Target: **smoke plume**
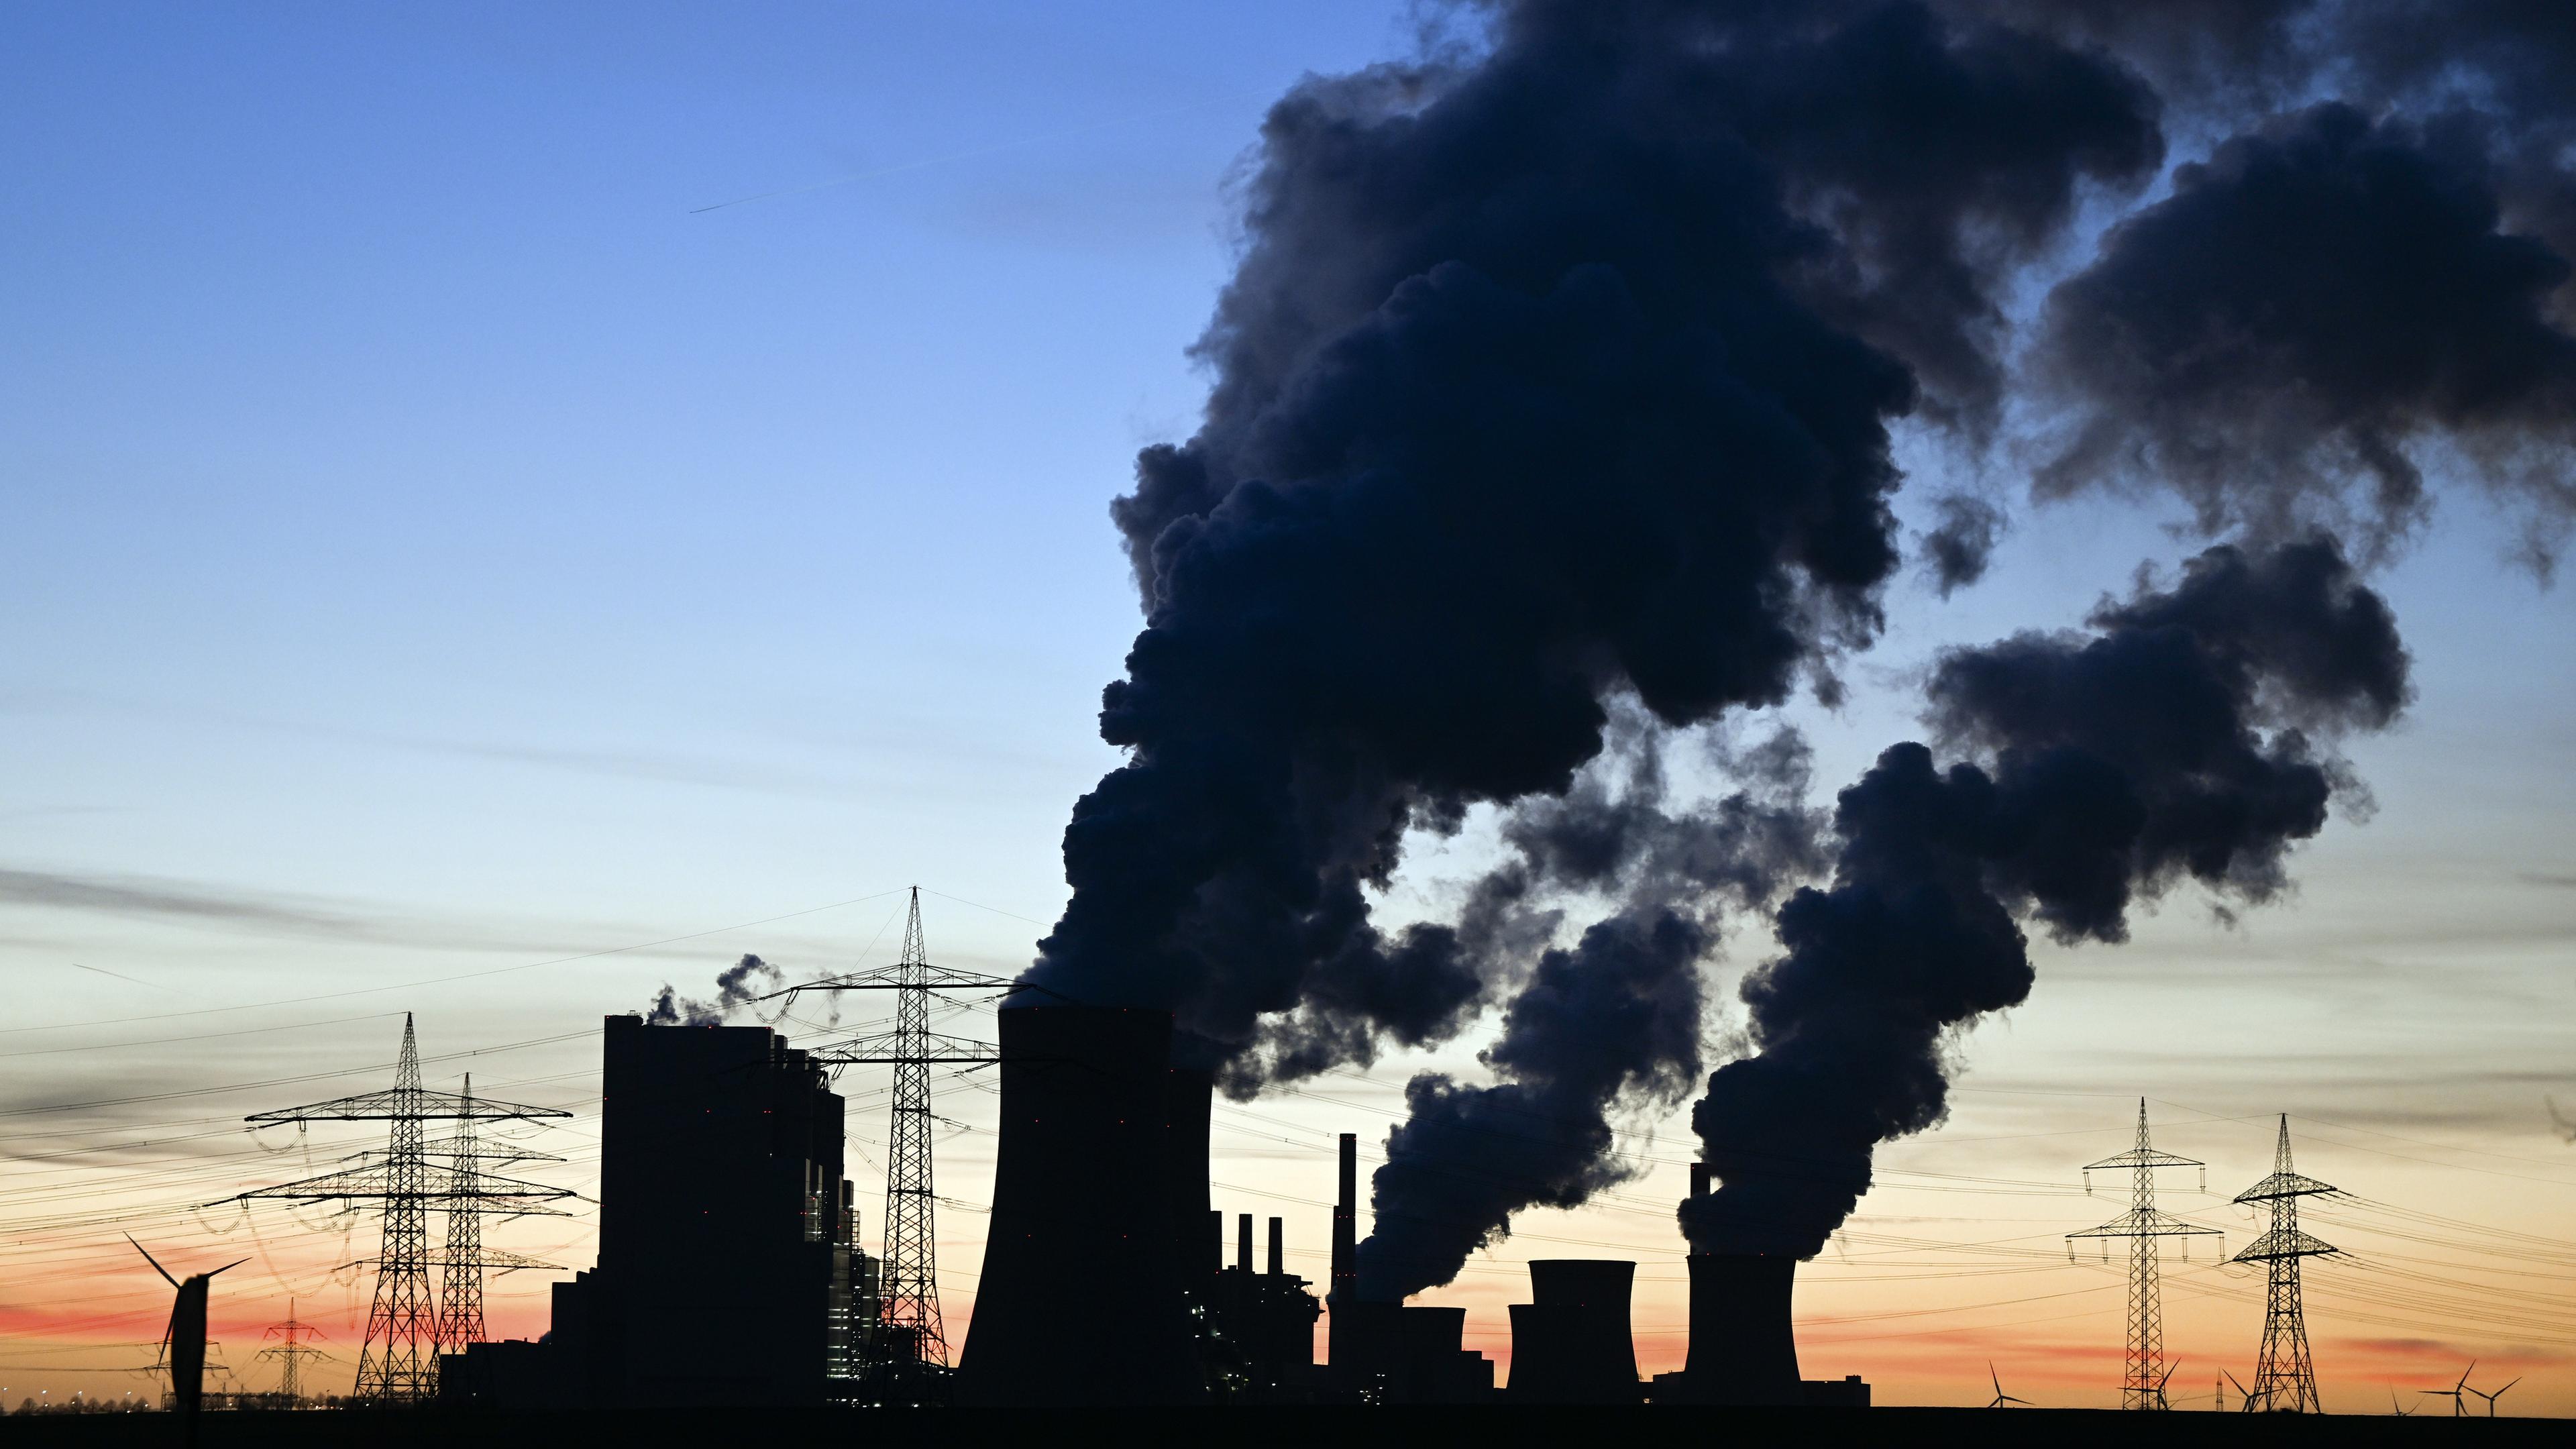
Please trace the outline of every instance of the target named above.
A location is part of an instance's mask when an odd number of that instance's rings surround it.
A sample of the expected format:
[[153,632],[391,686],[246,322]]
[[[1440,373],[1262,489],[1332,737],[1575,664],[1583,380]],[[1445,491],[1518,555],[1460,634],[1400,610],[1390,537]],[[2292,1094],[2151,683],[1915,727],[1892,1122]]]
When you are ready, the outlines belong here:
[[[1615,788],[1606,768],[1594,768],[1563,798],[1531,802],[1503,823],[1512,856],[1479,887],[1519,902],[1538,963],[1507,1008],[1499,1040],[1479,1056],[1497,1082],[1468,1086],[1436,1071],[1417,1074],[1407,1086],[1408,1120],[1391,1132],[1372,1184],[1373,1233],[1358,1246],[1359,1292],[1366,1299],[1388,1302],[1452,1279],[1471,1253],[1506,1234],[1513,1214],[1532,1205],[1571,1207],[1636,1174],[1636,1163],[1616,1152],[1616,1113],[1663,1114],[1687,1096],[1701,1071],[1702,966],[1715,950],[1723,911],[1764,908],[1790,884],[1823,868],[1819,817],[1803,805],[1810,765],[1804,741],[1783,729],[1750,749],[1711,752],[1745,788],[1692,809],[1668,803],[1662,743],[1649,720],[1624,717],[1613,757],[1627,778]],[[1536,904],[1570,894],[1619,903],[1570,949],[1542,949],[1563,916]]]
[[2424,127],[2330,102],[2278,120],[2178,172],[2174,196],[2119,224],[2093,266],[2060,286],[2050,300],[2042,346],[2047,375],[2078,400],[2080,423],[2036,478],[2043,495],[2104,483],[2160,483],[2181,491],[2209,532],[2240,526],[2275,537],[2338,518],[2356,479],[2366,484],[2353,508],[2382,547],[2414,525],[2427,508],[2422,457],[2435,441],[2468,455],[2476,478],[2533,506],[2540,553],[2576,507],[2576,341],[2550,317],[2550,300],[2570,275],[2569,263],[2539,238],[2504,233],[2486,158],[2490,128],[2466,115]]
[[2189,878],[2226,900],[2260,904],[2284,891],[2287,850],[2323,827],[2331,799],[2354,786],[2324,741],[2391,722],[2408,699],[2408,661],[2389,611],[2328,539],[2311,539],[2254,553],[2223,545],[2197,557],[2174,588],[2103,605],[2084,634],[2029,634],[1944,656],[1931,677],[1929,722],[1938,745],[1963,759],[1941,769],[1924,743],[1897,744],[1839,798],[1834,823],[1842,844],[1829,887],[1799,889],[1776,912],[1783,953],[1742,986],[1758,1054],[1720,1067],[1692,1118],[1721,1189],[1682,1206],[1683,1228],[1697,1250],[1812,1255],[1868,1188],[1874,1144],[1931,1127],[1946,1114],[1945,1049],[1965,1025],[2025,999],[2033,979],[2022,922],[2035,921],[2060,943],[2124,940],[2128,908]]
[[666,982],[644,1013],[647,1025],[720,1026],[727,1016],[785,982],[781,970],[754,954],[745,954],[735,965],[719,973],[716,979],[717,995],[711,1002],[680,997]]
[[1072,900],[1041,948],[1032,979],[1074,997],[1172,1008],[1244,1093],[1268,1077],[1454,1035],[1497,985],[1472,920],[1379,930],[1367,899],[1398,867],[1408,830],[1451,831],[1473,804],[1562,796],[1603,748],[1609,698],[1630,696],[1667,728],[1785,699],[1803,679],[1831,695],[1831,659],[1876,637],[1881,586],[1897,565],[1887,424],[1929,398],[1937,416],[1974,422],[1995,400],[2000,284],[2069,217],[2079,185],[2140,181],[2162,154],[2152,98],[2133,73],[2100,55],[1994,25],[1952,26],[1920,3],[1798,6],[1532,0],[1494,7],[1484,50],[1305,82],[1270,112],[1247,197],[1243,258],[1198,349],[1217,375],[1202,426],[1186,443],[1144,451],[1134,492],[1114,505],[1147,614],[1122,678],[1105,691],[1101,732],[1130,757],[1077,805],[1063,843]]

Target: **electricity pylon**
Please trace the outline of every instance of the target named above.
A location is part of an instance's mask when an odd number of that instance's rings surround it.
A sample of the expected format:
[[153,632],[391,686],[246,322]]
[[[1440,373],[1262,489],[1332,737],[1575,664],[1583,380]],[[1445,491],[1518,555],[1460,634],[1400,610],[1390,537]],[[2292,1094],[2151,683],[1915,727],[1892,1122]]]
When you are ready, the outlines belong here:
[[2165,1167],[2203,1167],[2203,1163],[2152,1149],[2145,1102],[2142,1097],[2133,1149],[2085,1166],[2088,1192],[2091,1171],[2124,1168],[2132,1170],[2132,1200],[2129,1212],[2097,1227],[2067,1234],[2071,1257],[2074,1239],[2130,1239],[2127,1354],[2121,1406],[2129,1410],[2161,1410],[2171,1407],[2164,1388],[2170,1372],[2164,1368],[2156,1240],[2175,1236],[2187,1241],[2192,1236],[2219,1235],[2217,1230],[2193,1224],[2154,1208],[2154,1170]]
[[383,1236],[377,1278],[353,1393],[356,1398],[382,1403],[418,1402],[435,1394],[440,1321],[429,1278],[428,1214],[432,1205],[503,1203],[528,1211],[547,1199],[571,1196],[570,1191],[479,1174],[471,1188],[429,1183],[425,1122],[568,1119],[569,1112],[428,1091],[422,1086],[414,1026],[408,1012],[393,1089],[247,1117],[254,1126],[294,1122],[300,1130],[313,1121],[382,1121],[389,1124],[389,1145],[382,1153],[359,1153],[360,1167],[238,1194],[238,1200],[382,1202]]
[[994,1044],[930,1031],[930,997],[939,990],[1008,991],[1015,985],[1005,978],[935,966],[927,960],[917,887],[913,887],[900,959],[894,964],[799,985],[774,995],[790,998],[803,991],[894,990],[896,997],[895,1028],[815,1050],[812,1059],[833,1065],[886,1064],[894,1069],[888,1150],[877,1353],[866,1369],[870,1397],[879,1402],[919,1402],[937,1396],[930,1379],[950,1365],[937,1286],[930,1074],[931,1066],[990,1064],[1001,1060]]
[[2295,1173],[2285,1113],[2281,1118],[2273,1173],[2233,1199],[2240,1204],[2268,1203],[2271,1215],[2270,1229],[2233,1257],[2235,1262],[2268,1265],[2267,1311],[2254,1384],[2244,1406],[2247,1412],[2323,1412],[2315,1381],[2303,1313],[2300,1260],[2337,1253],[2338,1249],[2299,1230],[2296,1203],[2303,1196],[2332,1194],[2335,1187]]
[[255,1358],[276,1361],[280,1366],[279,1395],[290,1409],[300,1403],[303,1393],[300,1360],[329,1356],[322,1350],[313,1348],[300,1341],[299,1335],[321,1338],[325,1336],[320,1330],[299,1321],[294,1315],[294,1302],[290,1298],[290,1313],[287,1319],[268,1328],[262,1337],[280,1339],[278,1343],[259,1351]]

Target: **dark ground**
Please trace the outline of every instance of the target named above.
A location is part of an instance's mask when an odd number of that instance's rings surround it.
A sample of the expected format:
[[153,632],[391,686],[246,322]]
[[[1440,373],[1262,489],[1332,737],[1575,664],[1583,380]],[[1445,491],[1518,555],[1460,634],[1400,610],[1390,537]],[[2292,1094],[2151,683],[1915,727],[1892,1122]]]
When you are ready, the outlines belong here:
[[[2148,1417],[2102,1411],[1891,1408],[1867,1410],[1739,1411],[1708,1409],[1268,1409],[1244,1411],[778,1411],[638,1410],[552,1413],[319,1411],[209,1413],[198,1442],[208,1449],[314,1445],[486,1445],[586,1449],[594,1445],[688,1445],[703,1449],[847,1442],[853,1434],[916,1433],[937,1444],[1007,1443],[1038,1446],[1183,1440],[1220,1445],[1290,1443],[1332,1449],[1367,1443],[1435,1444],[1470,1437],[1483,1441],[1553,1440],[1577,1449],[1604,1449],[1592,1441],[1668,1431],[1686,1421],[1735,1443],[1818,1449],[1843,1445],[2044,1444],[2060,1449],[2118,1444],[2568,1444],[2569,1425],[2561,1420],[2362,1416],[2297,1417],[2181,1412]],[[0,1417],[0,1446],[176,1446],[180,1426],[170,1414]],[[898,1426],[888,1420],[916,1415],[923,1421]]]

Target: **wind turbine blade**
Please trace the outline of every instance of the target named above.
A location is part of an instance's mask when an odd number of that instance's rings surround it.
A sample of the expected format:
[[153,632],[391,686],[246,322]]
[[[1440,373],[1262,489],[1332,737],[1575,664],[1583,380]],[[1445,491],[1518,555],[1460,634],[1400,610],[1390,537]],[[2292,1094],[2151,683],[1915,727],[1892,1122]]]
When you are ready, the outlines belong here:
[[180,1286],[177,1280],[172,1277],[129,1233],[128,1239],[155,1269],[174,1289]]
[[212,1270],[203,1276],[208,1278],[242,1265],[250,1260],[246,1258],[224,1265],[223,1267]]

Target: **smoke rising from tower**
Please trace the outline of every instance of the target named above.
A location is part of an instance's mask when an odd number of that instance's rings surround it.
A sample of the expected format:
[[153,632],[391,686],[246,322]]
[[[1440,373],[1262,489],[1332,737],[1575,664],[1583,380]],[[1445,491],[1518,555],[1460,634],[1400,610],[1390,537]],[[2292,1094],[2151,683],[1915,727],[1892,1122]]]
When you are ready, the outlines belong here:
[[673,987],[666,982],[644,1013],[647,1025],[720,1026],[728,1015],[784,983],[783,972],[757,955],[745,953],[735,965],[719,973],[716,979],[717,995],[711,1002],[677,996]]
[[1305,82],[1270,112],[1247,201],[1244,257],[1198,350],[1218,376],[1198,434],[1140,456],[1137,489],[1115,506],[1148,617],[1102,712],[1103,735],[1131,757],[1078,804],[1064,841],[1072,901],[1041,949],[1035,980],[1079,998],[1173,1007],[1247,1092],[1270,1074],[1285,1014],[1304,1070],[1320,1041],[1347,1053],[1445,1039],[1486,999],[1493,965],[1450,924],[1379,930],[1365,894],[1397,869],[1407,828],[1453,830],[1469,805],[1563,794],[1603,747],[1610,699],[1629,694],[1666,727],[1779,701],[1879,630],[1878,590],[1897,563],[1887,423],[1926,400],[1963,417],[1992,404],[1997,280],[2060,227],[2080,182],[2137,180],[2162,155],[2149,94],[2119,65],[2019,31],[1951,28],[1922,5],[1804,8],[1535,0],[1493,8],[1483,50]]
[[[1100,722],[1128,759],[1077,804],[1063,840],[1071,897],[1029,977],[1069,999],[1174,1010],[1184,1051],[1236,1094],[1445,1039],[1499,1007],[1488,1086],[1423,1075],[1375,1184],[1380,1230],[1360,1254],[1372,1296],[1440,1283],[1525,1205],[1571,1205],[1620,1176],[1610,1125],[1699,1072],[1700,982],[1727,913],[1770,918],[1781,949],[1743,988],[1757,1055],[1719,1068],[1694,1119],[1725,1188],[1685,1210],[1693,1242],[1732,1251],[1811,1252],[1866,1186],[1873,1145],[1940,1119],[1945,1041],[2031,987],[2025,931],[2116,942],[2133,904],[2195,881],[2228,909],[2279,895],[2291,847],[2368,798],[2332,746],[2404,707],[2407,660],[2385,606],[2355,573],[2402,544],[2435,487],[2462,470],[2522,511],[2542,567],[2576,506],[2563,463],[2570,345],[2557,301],[2576,220],[2560,162],[2576,132],[2576,40],[2540,6],[2283,0],[2242,6],[2076,7],[2011,0],[1495,0],[1415,60],[1302,83],[1270,111],[1245,189],[1241,261],[1197,350],[1215,378],[1198,432],[1140,455],[1134,491],[1113,504],[1146,617]],[[1892,425],[1981,463],[2028,458],[2043,500],[2149,485],[2178,492],[2213,541],[2172,586],[2104,604],[2083,633],[2024,635],[1943,657],[1928,679],[1926,742],[1896,745],[1840,797],[1826,842],[1796,801],[1760,800],[1761,840],[1608,769],[1657,736],[1839,686],[1837,662],[1875,641],[1899,555]],[[1371,912],[1413,833],[1454,834],[1477,805],[1497,806],[1506,858],[1449,917],[1384,928]],[[1932,502],[1919,552],[1941,593],[1977,583],[2012,521],[1993,494],[1958,485]],[[2225,138],[2082,256],[2054,257],[2080,212],[2124,207],[2164,165],[2167,134]],[[1570,900],[1608,904],[1568,942]]]
[[1684,1230],[1698,1252],[1814,1254],[1867,1188],[1874,1145],[1936,1124],[1947,1111],[1947,1041],[1960,1026],[2024,1000],[2034,979],[2022,922],[2035,921],[2060,943],[2124,940],[2128,907],[2189,878],[2226,900],[2260,904],[2286,889],[2285,853],[2324,826],[2330,801],[2356,786],[2328,745],[2339,734],[2388,725],[2408,699],[2408,661],[2390,613],[2329,540],[2315,539],[2254,553],[2222,545],[2195,558],[2173,588],[2102,605],[2085,634],[2029,634],[1943,656],[1928,684],[1933,737],[1961,761],[1942,769],[1926,744],[1896,744],[1839,797],[1834,824],[1842,845],[1829,886],[1798,890],[1776,912],[1783,954],[1748,977],[1742,989],[1758,1054],[1721,1066],[1692,1117],[1720,1190],[1682,1205]]

